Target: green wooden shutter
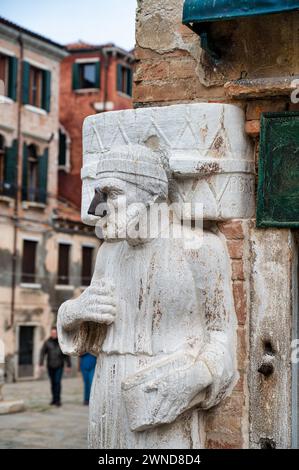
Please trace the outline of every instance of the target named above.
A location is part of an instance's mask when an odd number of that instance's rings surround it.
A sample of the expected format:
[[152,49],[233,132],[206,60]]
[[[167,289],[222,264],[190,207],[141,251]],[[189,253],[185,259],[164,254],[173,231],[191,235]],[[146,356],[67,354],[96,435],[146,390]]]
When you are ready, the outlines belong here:
[[43,89],[42,104],[42,108],[46,110],[48,112],[50,112],[51,98],[51,72],[47,70],[46,70],[44,71],[43,72]]
[[39,187],[38,196],[38,202],[40,202],[46,204],[47,200],[47,192],[48,170],[48,147],[44,152],[42,156],[39,157],[38,162],[38,183]]
[[22,100],[23,104],[28,104],[29,102],[29,96],[30,76],[30,65],[28,62],[24,61],[23,60],[23,64],[22,83]]
[[95,86],[96,88],[100,88],[101,86],[101,65],[100,61],[99,61],[95,63],[96,74],[95,75]]
[[73,90],[81,89],[80,88],[79,69],[79,65],[78,63],[74,63],[73,66],[73,71],[72,82]]
[[133,73],[131,68],[128,68],[127,71],[127,94],[130,96],[132,96],[132,79]]
[[122,66],[121,64],[117,64],[117,91],[123,92],[121,91],[123,91],[122,86]]
[[6,147],[5,152],[5,157],[4,180],[4,194],[11,197],[15,197],[17,185],[16,177],[16,173],[18,153],[18,141],[14,140],[11,147]]
[[27,200],[28,190],[27,185],[28,165],[28,148],[25,142],[23,145],[23,156],[22,175],[22,200],[25,201]]
[[9,75],[8,92],[8,96],[15,101],[17,100],[17,88],[18,68],[18,59],[15,57],[9,57]]

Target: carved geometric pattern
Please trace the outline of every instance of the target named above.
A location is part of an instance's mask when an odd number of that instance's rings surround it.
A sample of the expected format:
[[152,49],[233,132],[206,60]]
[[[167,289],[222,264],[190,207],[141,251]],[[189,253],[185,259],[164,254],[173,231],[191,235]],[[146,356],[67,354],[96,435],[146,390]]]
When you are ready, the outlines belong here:
[[[100,158],[101,153],[110,149],[114,146],[136,144],[147,145],[151,136],[157,139],[156,148],[167,149],[170,156],[179,155],[182,172],[178,171],[177,186],[179,199],[183,202],[197,201],[198,195],[202,192],[199,186],[205,182],[204,192],[211,201],[211,206],[215,207],[218,214],[214,214],[217,220],[222,206],[234,207],[232,216],[242,217],[242,213],[246,213],[254,206],[252,196],[247,190],[241,191],[239,201],[233,200],[231,194],[236,194],[231,188],[231,176],[237,174],[241,178],[250,178],[247,169],[233,171],[221,169],[221,162],[248,162],[252,158],[251,147],[243,131],[242,124],[244,120],[243,112],[239,108],[229,105],[200,103],[196,105],[179,105],[171,107],[118,111],[90,118],[90,125],[87,129],[85,146],[87,156],[89,146],[93,155],[90,162],[96,163],[95,157]],[[201,174],[197,172],[198,163],[211,161],[219,163],[220,172]],[[191,162],[195,162],[194,169],[187,171],[188,175],[184,176],[184,161]],[[186,178],[192,181],[192,185],[184,184]],[[171,168],[175,168],[175,159],[171,163]]]

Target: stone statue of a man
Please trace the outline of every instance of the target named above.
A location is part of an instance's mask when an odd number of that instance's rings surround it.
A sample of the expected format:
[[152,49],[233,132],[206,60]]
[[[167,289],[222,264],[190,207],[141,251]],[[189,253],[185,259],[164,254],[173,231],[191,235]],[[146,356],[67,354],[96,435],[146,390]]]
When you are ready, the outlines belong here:
[[[232,299],[228,259],[221,241],[213,232],[202,231],[202,244],[195,249],[186,247],[183,239],[163,236],[163,229],[157,236],[137,237],[130,236],[136,227],[142,227],[147,212],[154,203],[168,201],[169,176],[157,153],[143,145],[115,147],[104,153],[98,164],[96,194],[90,208],[91,213],[99,216],[102,233],[105,240],[99,250],[91,284],[78,299],[68,301],[61,306],[58,317],[59,340],[64,354],[79,355],[88,351],[98,356],[90,403],[89,447],[102,449],[125,448],[170,449],[179,448],[202,448],[202,425],[204,410],[216,405],[231,389],[235,380],[235,317]],[[120,207],[125,207],[125,217],[114,217]]]

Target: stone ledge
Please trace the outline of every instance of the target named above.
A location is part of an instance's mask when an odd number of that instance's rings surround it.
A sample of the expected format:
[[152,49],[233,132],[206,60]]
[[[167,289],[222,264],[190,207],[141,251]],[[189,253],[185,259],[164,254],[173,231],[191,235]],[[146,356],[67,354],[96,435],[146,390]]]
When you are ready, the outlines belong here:
[[25,411],[25,406],[23,401],[21,400],[17,401],[0,401],[0,415],[10,414],[15,413],[17,413]]
[[242,79],[225,83],[224,87],[225,93],[228,97],[236,99],[242,99],[259,98],[271,96],[283,96],[290,95],[298,86],[298,84],[292,83],[299,79],[299,76],[287,76],[289,77],[268,78],[246,79]]

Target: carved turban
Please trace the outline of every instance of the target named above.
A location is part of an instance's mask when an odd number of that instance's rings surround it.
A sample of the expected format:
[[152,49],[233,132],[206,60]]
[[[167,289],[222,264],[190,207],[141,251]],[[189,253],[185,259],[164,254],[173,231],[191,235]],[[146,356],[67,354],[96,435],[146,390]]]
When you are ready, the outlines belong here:
[[136,145],[127,145],[115,147],[101,155],[97,168],[97,178],[116,178],[135,185],[147,191],[152,194],[167,197],[168,191],[168,179],[166,171],[164,168],[159,154],[144,146],[135,144]]

